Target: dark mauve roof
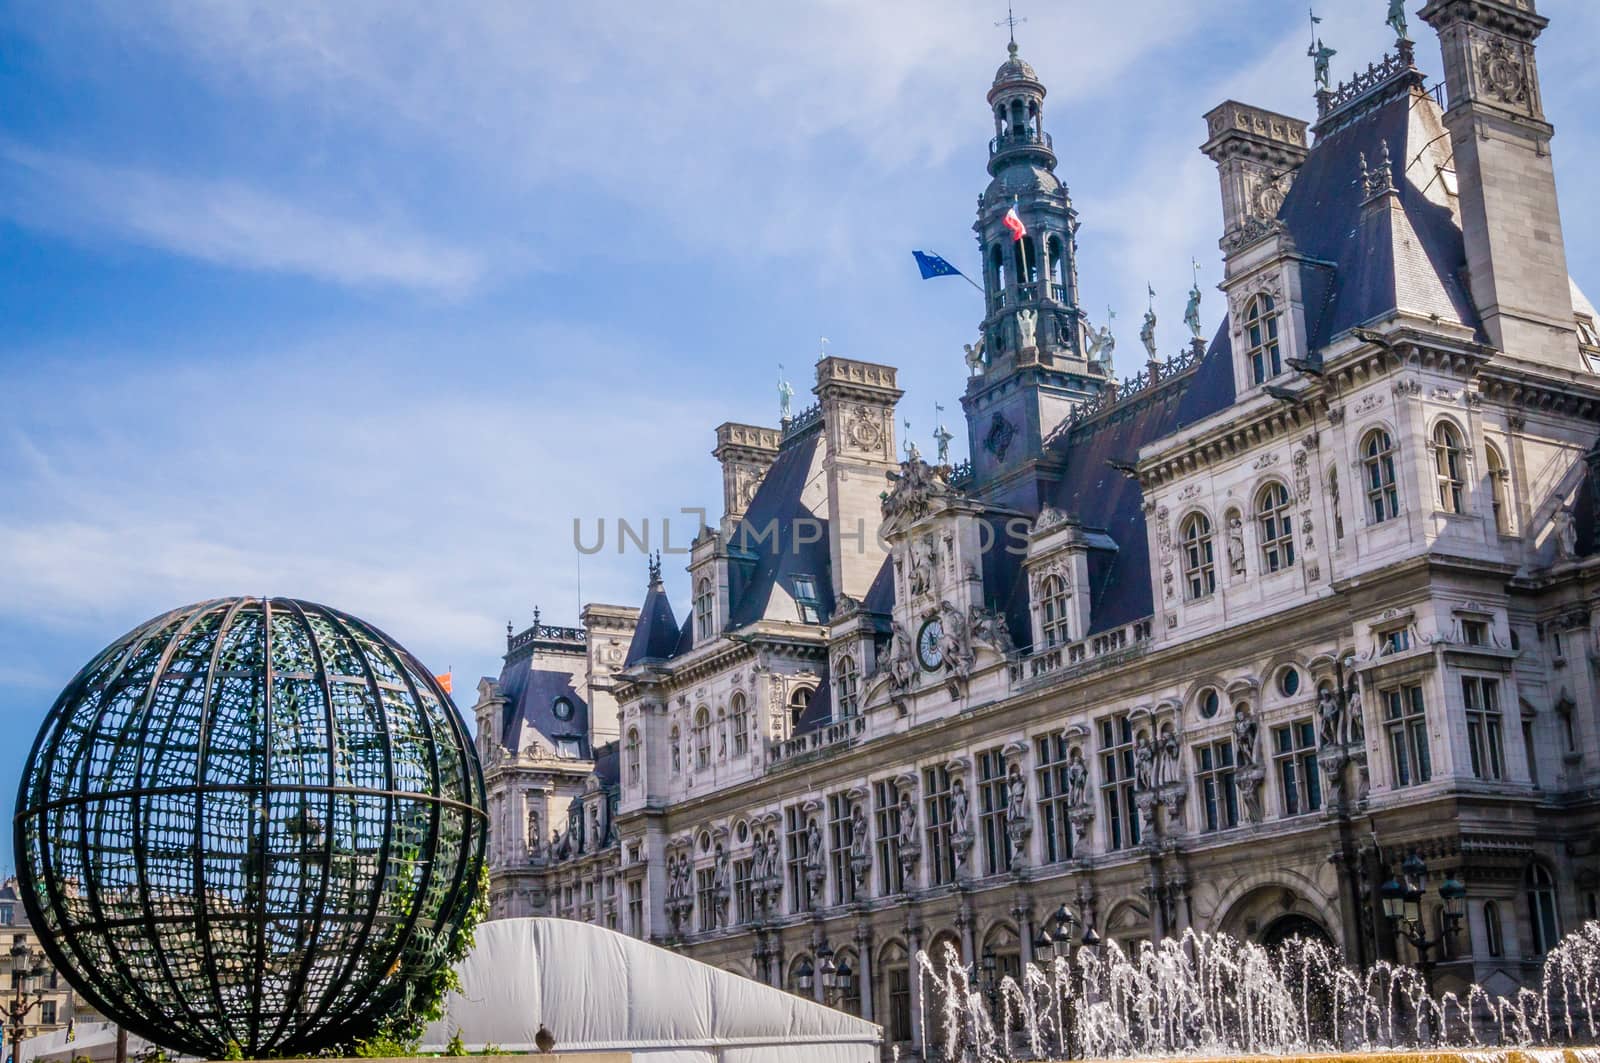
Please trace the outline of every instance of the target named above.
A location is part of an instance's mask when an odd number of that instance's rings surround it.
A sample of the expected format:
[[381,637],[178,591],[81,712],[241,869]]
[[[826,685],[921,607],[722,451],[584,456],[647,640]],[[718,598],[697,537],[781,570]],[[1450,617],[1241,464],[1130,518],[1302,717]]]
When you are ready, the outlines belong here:
[[[1422,89],[1422,76],[1413,70],[1372,91],[1367,102],[1352,105],[1353,119],[1328,119],[1336,128],[1318,139],[1296,176],[1279,214],[1298,250],[1320,261],[1301,265],[1310,347],[1315,352],[1340,334],[1404,310],[1477,329],[1481,326],[1464,284],[1465,252],[1459,224],[1447,203],[1439,170],[1448,162],[1448,142],[1435,100]],[[1360,178],[1360,159],[1364,153],[1371,174],[1382,175],[1383,146],[1387,145],[1400,209],[1391,211],[1384,199],[1370,205]]]
[[635,629],[624,664],[625,669],[645,660],[665,660],[675,655],[680,632],[671,604],[660,581],[653,580],[641,608],[639,623]]
[[[580,692],[573,685],[572,676],[564,671],[532,668],[531,657],[524,655],[507,662],[498,681],[499,692],[508,700],[503,711],[500,741],[508,750],[522,749],[529,729],[539,732],[553,750],[559,739],[579,739],[579,756],[587,758],[591,754],[588,745],[588,707]],[[555,716],[554,704],[557,697],[566,697],[575,706],[572,720],[562,721]]]
[[618,748],[619,744],[616,739],[598,746],[594,752],[594,772],[602,789],[608,791],[615,789],[620,779],[619,752]]
[[[742,570],[741,588],[732,596],[729,627],[739,628],[767,618],[775,587],[780,586],[793,598],[794,594],[793,576],[806,575],[814,577],[821,616],[825,620],[834,612],[828,520],[812,512],[802,501],[821,439],[820,427],[787,442],[756,491],[740,526],[730,536],[729,550],[736,556],[746,549],[755,555],[749,561],[729,567]],[[771,619],[799,621],[798,613]],[[816,536],[816,542],[801,541]]]
[[832,722],[831,684],[828,672],[825,665],[820,681],[799,721],[793,729],[793,735],[805,734],[819,729]]
[[881,566],[861,604],[864,610],[877,613],[888,613],[892,611],[895,599],[892,557],[886,556]]

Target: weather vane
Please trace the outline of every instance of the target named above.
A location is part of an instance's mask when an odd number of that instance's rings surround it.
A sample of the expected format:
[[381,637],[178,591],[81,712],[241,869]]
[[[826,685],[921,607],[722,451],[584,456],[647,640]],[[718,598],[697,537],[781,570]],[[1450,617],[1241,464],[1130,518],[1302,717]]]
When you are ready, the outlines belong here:
[[1007,17],[994,23],[995,27],[1007,26],[1010,38],[1009,46],[1012,51],[1016,50],[1015,25],[1028,21],[1026,17],[1020,18],[1015,17],[1011,4],[1008,0],[1007,9]]

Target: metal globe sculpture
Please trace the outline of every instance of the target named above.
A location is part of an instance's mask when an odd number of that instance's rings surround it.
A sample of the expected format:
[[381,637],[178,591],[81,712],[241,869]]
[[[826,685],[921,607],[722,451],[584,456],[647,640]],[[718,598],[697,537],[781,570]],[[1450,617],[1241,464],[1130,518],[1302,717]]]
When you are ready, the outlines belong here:
[[453,938],[477,899],[486,835],[481,767],[463,720],[433,675],[394,641],[354,616],[290,599],[231,598],[204,602],[153,619],[102,651],[62,692],[39,733],[23,773],[15,821],[16,861],[28,912],[54,965],[104,1014],[154,1043],[216,1059],[236,1045],[248,1055],[309,1053],[371,1035],[424,984],[437,987]]

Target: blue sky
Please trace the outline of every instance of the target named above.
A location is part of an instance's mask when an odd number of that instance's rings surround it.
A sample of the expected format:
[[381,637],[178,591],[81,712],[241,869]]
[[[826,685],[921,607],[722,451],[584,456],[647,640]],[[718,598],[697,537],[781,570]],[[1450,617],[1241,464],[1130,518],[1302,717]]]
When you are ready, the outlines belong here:
[[[0,9],[0,379],[8,411],[0,430],[0,790],[9,804],[30,737],[55,694],[94,651],[152,614],[207,596],[269,593],[321,600],[373,620],[439,671],[452,667],[465,705],[476,676],[497,671],[506,621],[573,621],[580,592],[572,520],[659,518],[721,500],[711,429],[722,420],[775,423],[779,363],[805,399],[820,335],[835,353],[899,365],[907,394],[900,407],[926,451],[940,401],[965,452],[957,404],[980,301],[960,280],[919,281],[909,250],[934,249],[970,271],[977,258],[970,227],[992,129],[983,96],[1004,52],[1003,3],[968,0],[766,3],[467,0],[446,5],[365,0],[14,1]],[[1304,5],[1276,0],[1055,0],[1020,8],[1019,44],[1050,90],[1045,115],[1082,220],[1080,269],[1087,307],[1116,306],[1123,351],[1133,348],[1147,278],[1157,287],[1162,346],[1177,350],[1191,255],[1201,261],[1208,321],[1219,317],[1218,195],[1200,115],[1229,96],[1308,118],[1313,105]],[[1592,233],[1600,206],[1580,182],[1600,161],[1592,53],[1600,10],[1581,0],[1549,0],[1541,62],[1573,272],[1592,292],[1600,283]],[[1378,58],[1388,42],[1384,0],[1323,0],[1335,77]],[[583,560],[583,598],[634,604],[643,593],[644,558],[610,552]],[[1432,32],[1413,24],[1425,70],[1440,68]]]

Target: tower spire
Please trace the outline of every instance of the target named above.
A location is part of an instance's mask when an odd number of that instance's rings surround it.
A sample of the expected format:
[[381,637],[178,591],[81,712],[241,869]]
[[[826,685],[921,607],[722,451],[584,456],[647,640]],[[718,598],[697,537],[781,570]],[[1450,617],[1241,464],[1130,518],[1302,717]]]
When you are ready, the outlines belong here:
[[995,27],[1004,26],[1008,28],[1009,36],[1008,53],[1014,57],[1018,51],[1018,47],[1015,37],[1015,28],[1017,24],[1027,21],[1026,17],[1020,18],[1015,17],[1011,2],[1008,0],[1007,7],[1007,17],[994,23]]

